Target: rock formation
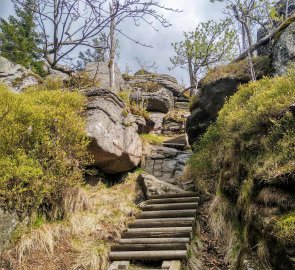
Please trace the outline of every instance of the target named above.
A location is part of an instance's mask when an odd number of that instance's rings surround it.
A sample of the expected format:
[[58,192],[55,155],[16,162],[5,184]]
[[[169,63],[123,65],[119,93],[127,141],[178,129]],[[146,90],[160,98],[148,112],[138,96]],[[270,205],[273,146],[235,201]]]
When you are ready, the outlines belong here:
[[141,141],[137,132],[138,127],[136,123],[136,120],[132,114],[128,113],[122,100],[113,93],[108,90],[101,88],[94,88],[85,91],[88,101],[86,113],[87,121],[87,133],[91,140],[89,148],[94,157],[94,164],[106,173],[113,174],[128,171],[136,167],[140,163],[142,152],[142,146]]
[[3,57],[0,56],[0,81],[10,87],[13,91],[18,92],[20,92],[26,88],[30,86],[33,86],[38,84],[39,82],[37,78],[38,76],[31,71],[27,69],[20,65],[12,63],[7,59]]
[[[85,68],[85,72],[89,75],[89,78],[93,80],[98,82],[99,86],[102,88],[109,89],[110,83],[109,72],[108,63],[106,62],[91,62],[87,64]],[[116,64],[115,67],[115,84],[114,93],[117,93],[124,88],[124,81],[122,77],[122,74]]]

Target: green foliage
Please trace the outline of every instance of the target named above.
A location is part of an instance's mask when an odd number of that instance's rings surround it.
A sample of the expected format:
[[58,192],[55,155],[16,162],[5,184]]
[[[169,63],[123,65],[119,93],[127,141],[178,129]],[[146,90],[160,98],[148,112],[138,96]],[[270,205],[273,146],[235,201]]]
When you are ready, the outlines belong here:
[[231,23],[229,20],[219,23],[212,21],[201,23],[197,26],[195,31],[189,32],[184,32],[184,40],[180,42],[172,43],[176,55],[170,59],[174,68],[179,66],[188,70],[190,75],[191,85],[195,85],[201,76],[203,76],[207,69],[227,61],[233,57],[235,50],[236,33],[231,28]]
[[36,91],[32,90],[19,94],[10,93],[4,86],[0,86],[0,198],[0,206],[7,208],[12,208],[22,211],[33,212],[46,205],[48,210],[60,200],[64,191],[68,188],[78,185],[82,182],[82,166],[87,160],[86,147],[88,143],[85,133],[85,124],[81,114],[86,99],[76,92],[46,91]]
[[46,71],[44,70],[42,61],[40,61],[41,51],[39,47],[41,40],[39,35],[36,30],[35,15],[31,7],[35,5],[35,0],[26,0],[24,4],[24,8],[22,9],[15,4],[15,10],[16,16],[10,16],[8,20],[0,19],[0,54],[15,63],[20,64],[27,68],[29,68],[36,73],[42,76],[46,75]]
[[[264,78],[259,81],[240,86],[238,92],[228,100],[219,114],[216,124],[212,125],[194,148],[194,155],[189,163],[188,173],[189,177],[194,178],[198,187],[205,192],[211,188],[211,192],[217,191],[222,194],[237,205],[242,212],[251,211],[250,206],[255,200],[255,196],[264,185],[271,186],[280,190],[282,184],[287,187],[291,178],[295,175],[294,161],[295,157],[294,147],[295,143],[295,117],[288,109],[295,99],[295,74],[291,72],[283,77],[269,78]],[[282,209],[280,213],[286,213],[286,209]],[[282,233],[289,237],[287,231]],[[293,222],[288,222],[288,227]]]
[[140,136],[144,144],[161,145],[162,145],[164,141],[169,139],[170,138],[165,136],[154,134],[140,134]]
[[294,243],[295,239],[294,230],[295,232],[295,212],[292,212],[291,214],[285,215],[279,219],[276,223],[275,229],[275,233],[282,239],[287,242]]

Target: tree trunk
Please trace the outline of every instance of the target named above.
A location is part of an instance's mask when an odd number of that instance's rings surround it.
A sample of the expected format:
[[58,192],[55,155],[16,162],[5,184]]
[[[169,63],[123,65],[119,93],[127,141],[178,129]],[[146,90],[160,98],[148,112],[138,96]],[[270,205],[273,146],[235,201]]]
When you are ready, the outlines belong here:
[[115,44],[115,26],[116,26],[114,13],[115,13],[116,4],[116,0],[112,0],[112,4],[110,7],[110,12],[112,15],[110,29],[110,49],[109,68],[109,72],[110,90],[113,91],[114,91],[115,85],[115,49],[116,51]]
[[253,41],[250,29],[248,24],[247,21],[244,25],[244,27],[246,34],[248,43],[247,50],[249,66],[252,81],[256,81],[256,76],[253,61],[253,55],[250,49],[253,45]]
[[287,18],[289,14],[288,15],[289,5],[289,0],[286,0],[285,14],[285,18]]
[[58,50],[57,51],[58,45],[58,34],[59,14],[59,0],[54,0],[54,33],[53,38],[54,48],[54,52],[53,63],[55,64],[57,60]]

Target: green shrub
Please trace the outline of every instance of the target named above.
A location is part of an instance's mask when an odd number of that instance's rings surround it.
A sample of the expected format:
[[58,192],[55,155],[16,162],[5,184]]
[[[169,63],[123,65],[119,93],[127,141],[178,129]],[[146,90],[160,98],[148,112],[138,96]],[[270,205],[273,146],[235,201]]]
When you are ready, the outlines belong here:
[[156,134],[141,134],[140,136],[144,144],[161,145],[162,145],[164,141],[169,139],[169,137]]
[[42,206],[48,210],[60,200],[64,191],[68,188],[78,185],[82,182],[82,164],[87,161],[86,147],[88,142],[85,133],[85,123],[81,115],[85,101],[84,97],[75,92],[57,91],[39,91],[29,90],[25,93],[15,94],[7,90],[4,86],[0,86],[0,206],[29,212],[37,211]]
[[[282,238],[289,240],[294,229],[294,214],[290,213],[291,208],[280,208],[280,191],[282,187],[291,196],[292,184],[295,174],[294,162],[295,158],[295,118],[289,108],[295,101],[295,73],[290,73],[284,76],[273,78],[266,78],[241,86],[235,95],[230,98],[219,113],[216,123],[211,126],[194,148],[194,154],[189,163],[186,174],[190,178],[194,179],[198,188],[204,192],[211,191],[211,195],[217,191],[233,203],[241,213],[244,218],[241,222],[247,227],[252,220],[251,216],[259,213],[260,217],[272,217],[271,221],[274,226],[273,229],[269,229],[266,233],[278,236],[279,242]],[[266,206],[256,205],[256,197],[260,190],[271,185],[273,192],[278,192],[276,203],[276,193],[272,193],[272,206],[278,208],[275,217]],[[276,224],[274,220],[281,216]]]

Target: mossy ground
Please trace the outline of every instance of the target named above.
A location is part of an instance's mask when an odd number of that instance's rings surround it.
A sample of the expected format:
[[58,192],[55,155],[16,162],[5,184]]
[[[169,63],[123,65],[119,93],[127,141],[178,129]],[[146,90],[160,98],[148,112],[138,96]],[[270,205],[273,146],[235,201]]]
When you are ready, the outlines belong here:
[[[198,144],[194,146],[194,155],[190,161],[186,173],[186,177],[194,179],[199,190],[207,194],[216,194],[217,198],[225,198],[230,205],[227,209],[236,209],[237,213],[236,217],[230,218],[233,228],[237,228],[239,243],[246,244],[247,230],[255,228],[257,220],[272,220],[263,231],[258,231],[258,236],[251,239],[251,246],[264,247],[255,249],[262,260],[267,261],[267,246],[270,238],[276,235],[276,242],[283,244],[290,241],[294,244],[294,212],[291,211],[294,204],[294,196],[292,192],[292,179],[294,179],[295,171],[294,163],[295,157],[295,118],[289,109],[295,100],[295,74],[291,71],[287,76],[272,78],[266,78],[241,86],[236,94],[229,99],[219,114],[217,121],[207,131]],[[212,212],[214,216],[222,210],[223,203],[218,203]],[[227,223],[215,218],[215,227]],[[221,213],[223,217],[231,213]],[[264,241],[265,245],[259,245],[260,241]],[[230,250],[236,245],[231,243]],[[236,219],[240,215],[242,219]],[[270,186],[272,191],[267,190]]]

